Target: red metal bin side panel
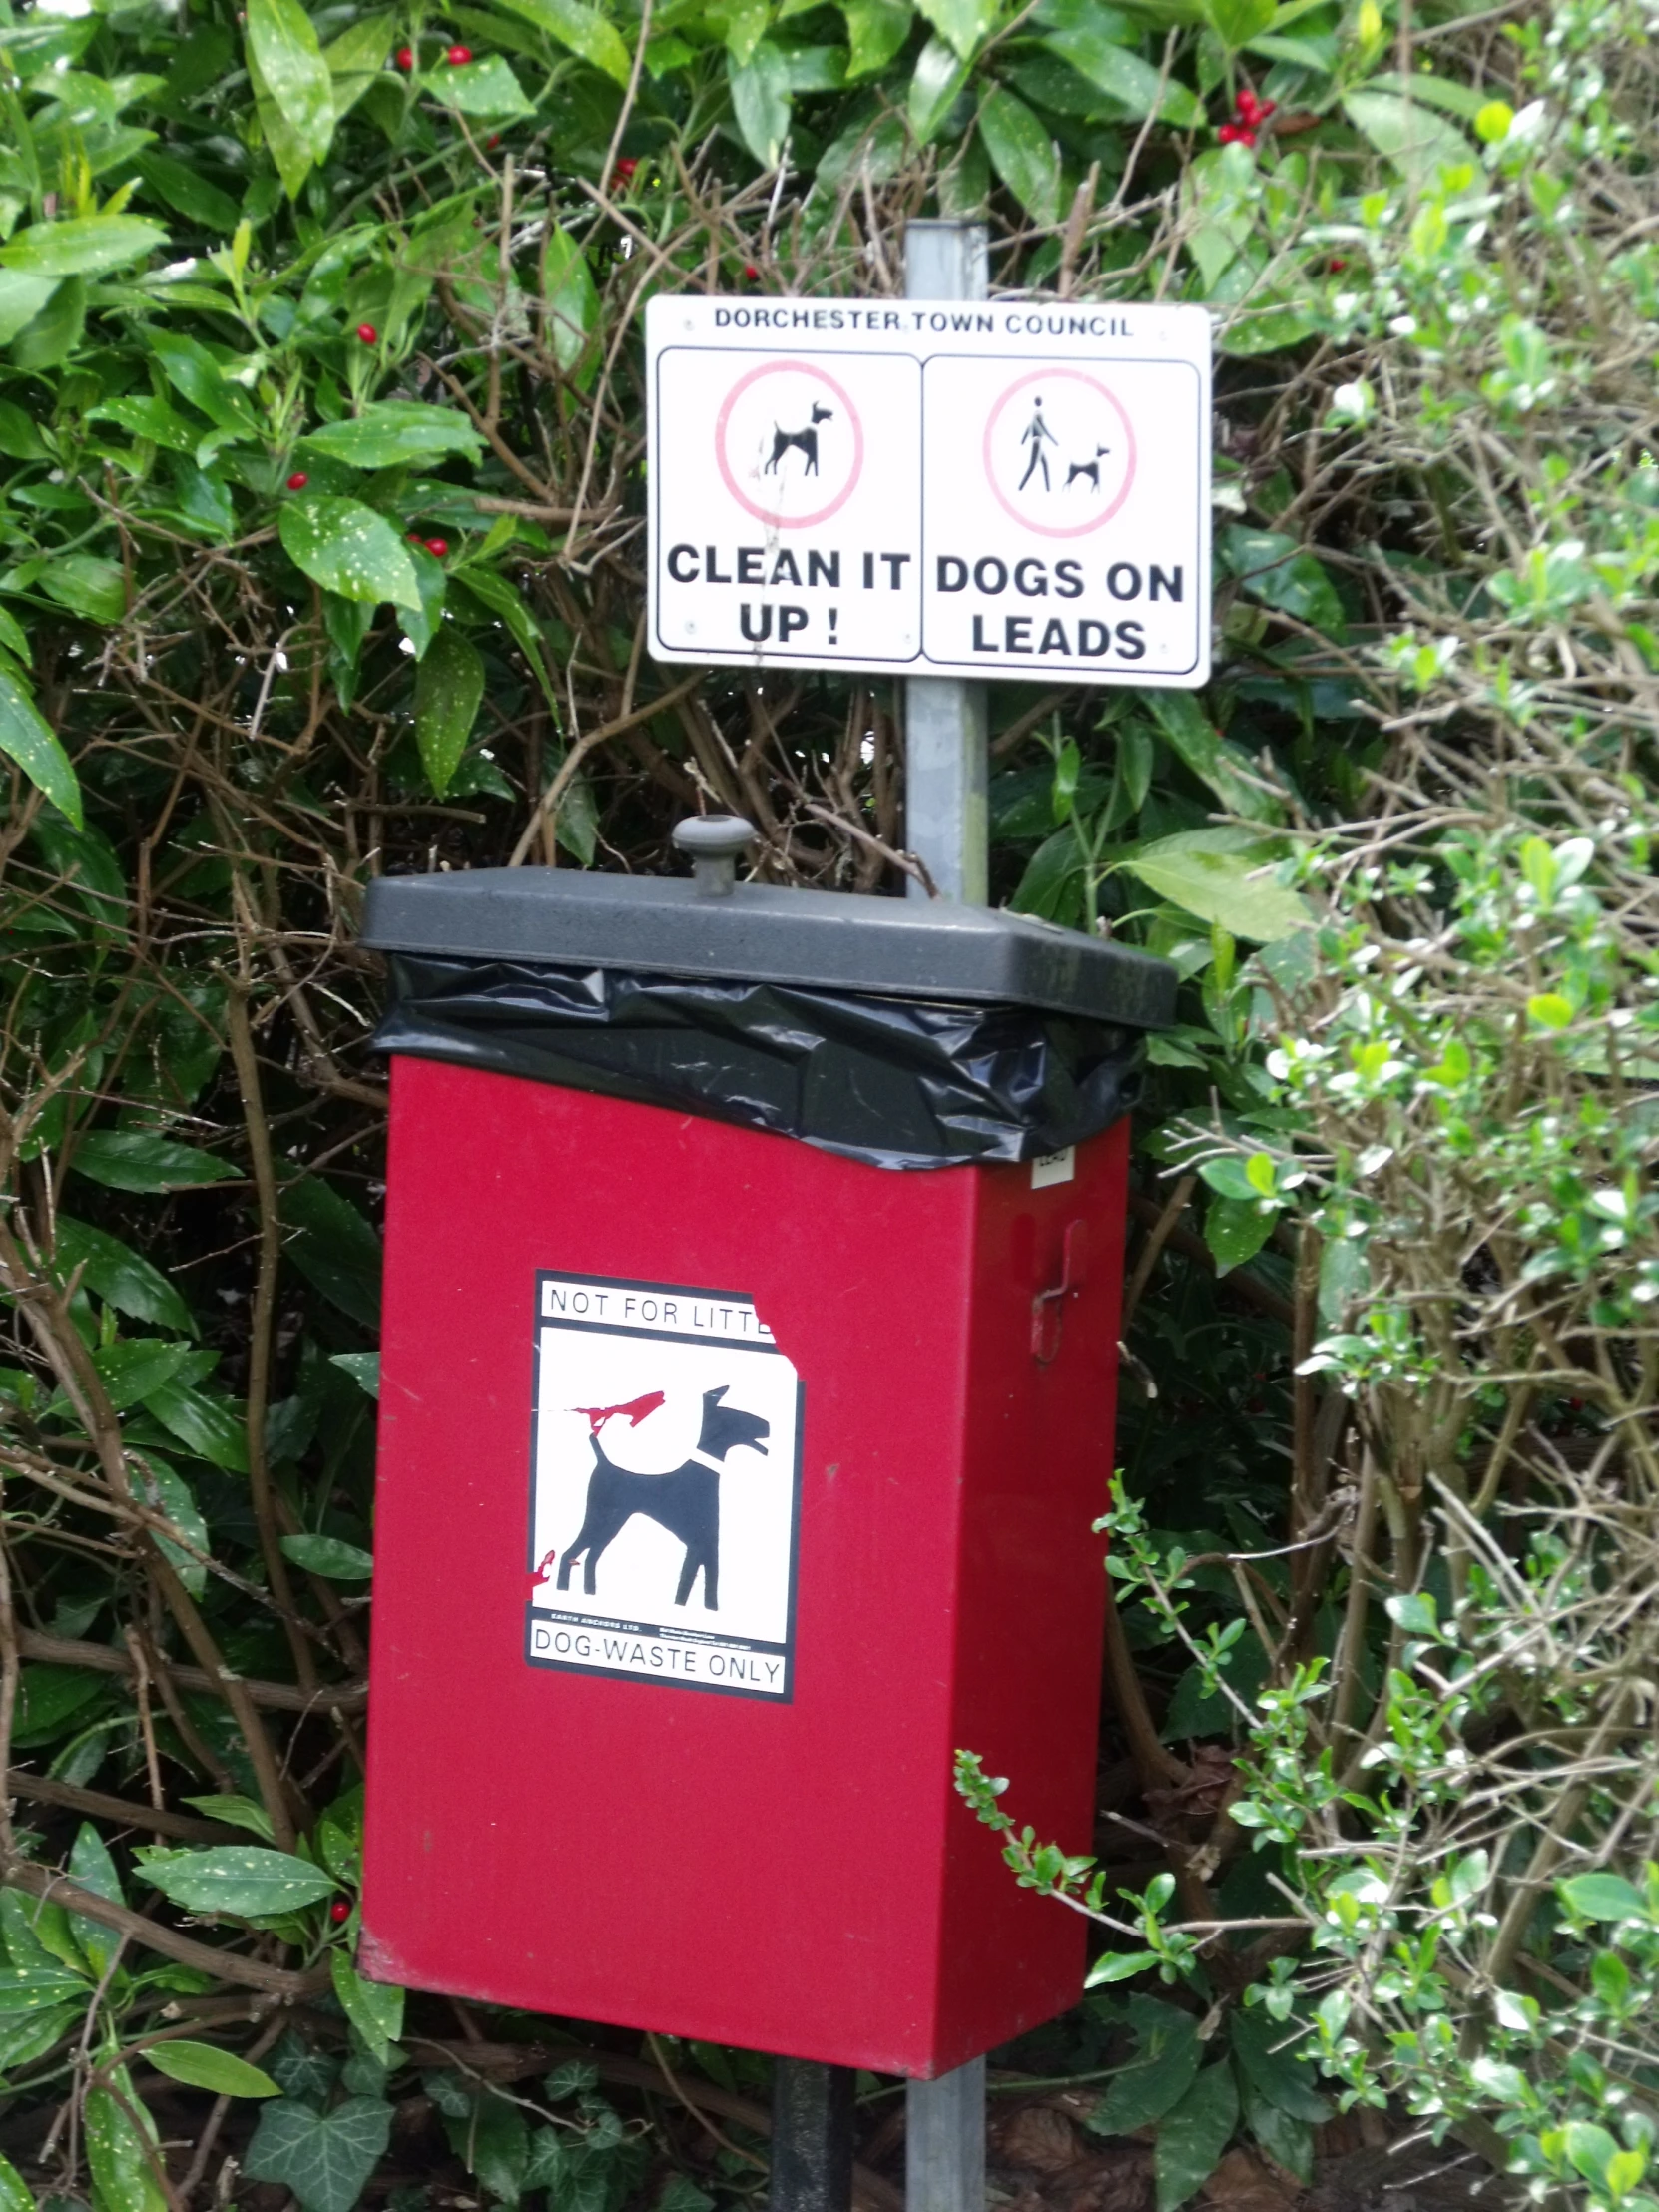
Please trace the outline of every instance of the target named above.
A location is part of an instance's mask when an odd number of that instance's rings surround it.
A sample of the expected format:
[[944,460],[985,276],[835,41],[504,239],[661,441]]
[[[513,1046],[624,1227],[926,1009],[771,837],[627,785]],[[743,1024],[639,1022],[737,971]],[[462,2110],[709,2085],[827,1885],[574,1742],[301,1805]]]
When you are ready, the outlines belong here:
[[[1113,1443],[1129,1133],[1127,1120],[1077,1151],[1075,1181],[1033,1191],[1029,1168],[990,1169],[982,1176],[970,1366],[973,1377],[960,1581],[963,1630],[952,1743],[983,1755],[988,1773],[1009,1777],[1008,1810],[1072,1853],[1091,1849],[1104,1608],[1103,1541],[1091,1527],[1107,1507]],[[951,2066],[1067,2009],[1081,1997],[1086,1931],[1078,1915],[1016,1888],[993,1836],[957,1801],[949,1824],[945,1942],[941,1962],[941,2043]],[[1069,1269],[1076,1289],[1058,1302],[1040,1362],[1033,1350],[1033,1295],[1061,1285]]]
[[[891,1173],[697,1118],[414,1059],[395,1065],[373,1638],[364,1964],[383,1979],[886,2070],[938,2071],[942,1888],[951,1824],[967,1818],[949,1797],[959,1636],[977,1633],[958,1596],[963,1432],[970,1396],[967,1326],[980,1172]],[[792,1703],[534,1667],[524,1658],[535,1277],[547,1269],[647,1284],[693,1285],[751,1297],[806,1385]],[[1054,1970],[1018,1934],[1033,1902],[995,1880],[984,1885],[982,1934],[1009,2021],[1047,2003]]]

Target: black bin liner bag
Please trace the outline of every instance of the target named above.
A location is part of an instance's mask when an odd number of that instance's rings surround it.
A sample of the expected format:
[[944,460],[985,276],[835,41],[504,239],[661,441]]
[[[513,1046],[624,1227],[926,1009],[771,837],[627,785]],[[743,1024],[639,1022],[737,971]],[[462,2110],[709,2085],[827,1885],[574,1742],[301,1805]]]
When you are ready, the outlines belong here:
[[374,1040],[376,1047],[703,1115],[801,1141],[883,1168],[910,1169],[1028,1161],[1094,1136],[1124,1114],[1138,1095],[1142,1039],[1128,1028],[1029,1007],[938,1002],[757,982],[688,980],[604,969],[393,953],[388,956],[391,1002]]

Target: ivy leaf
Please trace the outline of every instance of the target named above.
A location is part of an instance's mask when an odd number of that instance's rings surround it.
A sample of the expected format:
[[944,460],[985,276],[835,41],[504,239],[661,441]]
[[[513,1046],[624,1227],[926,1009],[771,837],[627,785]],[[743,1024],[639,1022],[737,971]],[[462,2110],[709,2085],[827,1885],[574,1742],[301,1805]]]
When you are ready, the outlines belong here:
[[364,2044],[381,2064],[387,2063],[391,2048],[401,2031],[406,1993],[400,1986],[371,1982],[359,1974],[343,1950],[336,1947],[330,1954],[330,1971],[336,1997]]
[[29,226],[0,251],[0,267],[32,277],[58,279],[66,276],[100,275],[128,265],[167,243],[168,234],[164,227],[146,219],[124,215],[77,217]]
[[630,53],[617,29],[598,8],[585,4],[585,0],[495,0],[496,7],[530,22],[624,87],[632,74]]
[[1236,2125],[1240,2106],[1231,2067],[1224,2061],[1207,2067],[1159,2124],[1155,2148],[1156,2212],[1177,2212],[1213,2172]]
[[1311,2124],[1291,2114],[1265,2094],[1253,2079],[1244,2074],[1241,2085],[1246,2122],[1259,2147],[1280,2167],[1305,2186],[1312,2185],[1314,2140]]
[[741,68],[729,54],[728,69],[734,112],[747,147],[764,170],[777,167],[791,122],[791,101],[788,69],[781,51],[771,40],[762,39]]
[[372,1573],[372,1553],[343,1540],[315,1534],[299,1534],[279,1538],[279,1546],[283,1553],[307,1572],[331,1579],[353,1581],[368,1580]]
[[1199,2070],[1200,2056],[1196,2021],[1181,2009],[1145,1995],[1130,1999],[1130,2018],[1138,2039],[1134,2058],[1116,2076],[1086,2122],[1093,2131],[1109,2135],[1125,2134],[1162,2119],[1185,2095]]
[[389,2141],[393,2107],[382,2099],[354,2096],[325,2114],[285,2096],[265,2105],[242,2167],[251,2179],[279,2183],[290,2189],[306,2212],[351,2212]]
[[142,1855],[141,1874],[173,1903],[190,1912],[233,1915],[245,1919],[279,1917],[329,1898],[335,1885],[327,1872],[289,1854],[254,1846],[216,1846],[205,1849],[154,1851]]
[[419,752],[431,789],[440,799],[445,793],[463,754],[481,703],[484,686],[484,666],[476,648],[454,624],[445,622],[418,668],[415,691],[415,723]]
[[239,2056],[202,2042],[182,2039],[150,2045],[143,2053],[146,2062],[171,2079],[221,2095],[258,2098],[279,2097],[280,2087],[266,2071]]
[[280,542],[297,567],[312,581],[346,599],[366,603],[389,602],[416,609],[421,601],[412,562],[392,523],[369,507],[349,498],[312,494],[292,499],[282,507],[278,523]]
[[1060,173],[1058,155],[1047,130],[1027,104],[1002,87],[994,87],[986,96],[979,113],[979,128],[992,164],[1002,181],[1038,225],[1051,225],[1058,220]]
[[83,826],[82,800],[77,776],[58,738],[37,709],[29,689],[4,653],[0,653],[0,749],[78,830]]
[[1315,2089],[1312,2062],[1297,2055],[1294,2041],[1284,2024],[1271,2021],[1255,2010],[1235,2010],[1231,2026],[1231,2046],[1244,2076],[1282,2111],[1303,2122],[1320,2125],[1331,2117],[1331,2105]]
[[281,115],[307,163],[318,163],[326,156],[334,129],[332,77],[310,19],[298,0],[247,0],[247,50],[270,97]]
[[474,461],[482,450],[482,437],[460,410],[423,402],[400,400],[368,403],[356,416],[309,431],[303,441],[308,449],[352,467],[371,470],[436,462],[458,453]]
[[139,1131],[92,1131],[79,1138],[69,1164],[79,1173],[106,1187],[136,1193],[151,1193],[237,1181],[239,1176],[226,1163],[197,1148]]

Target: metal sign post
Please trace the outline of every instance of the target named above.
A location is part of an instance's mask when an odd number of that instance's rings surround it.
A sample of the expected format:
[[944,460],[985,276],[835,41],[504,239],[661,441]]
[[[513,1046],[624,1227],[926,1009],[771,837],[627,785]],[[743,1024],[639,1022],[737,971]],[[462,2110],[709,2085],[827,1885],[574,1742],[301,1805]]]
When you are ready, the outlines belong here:
[[[964,903],[984,904],[988,898],[988,747],[986,685],[956,678],[911,677],[905,681],[905,841],[927,868],[940,895]],[[982,2056],[932,2081],[912,2080],[907,2091],[906,2212],[983,2212],[985,2195],[986,2072]],[[982,225],[946,221],[911,221],[905,233],[905,278],[908,298],[983,300],[988,292],[987,233]],[[925,886],[911,879],[910,895],[926,896]]]
[[[906,844],[927,868],[940,895],[963,903],[984,904],[988,896],[988,765],[985,685],[954,678],[908,677],[904,686]],[[982,225],[949,221],[911,221],[905,235],[906,296],[916,299],[984,300],[988,289],[987,234]],[[927,896],[925,885],[912,878],[909,887],[912,896]]]

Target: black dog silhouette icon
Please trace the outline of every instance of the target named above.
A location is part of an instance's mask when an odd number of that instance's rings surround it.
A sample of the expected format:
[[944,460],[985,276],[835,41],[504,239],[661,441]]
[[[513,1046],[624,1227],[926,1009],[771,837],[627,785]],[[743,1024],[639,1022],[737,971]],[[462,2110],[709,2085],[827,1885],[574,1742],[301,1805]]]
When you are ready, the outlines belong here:
[[685,1606],[700,1568],[703,1574],[704,1604],[709,1611],[718,1610],[720,1514],[719,1485],[723,1463],[732,1451],[746,1447],[765,1457],[770,1424],[764,1417],[723,1403],[729,1384],[704,1391],[701,1429],[695,1453],[670,1473],[636,1473],[617,1466],[605,1453],[599,1422],[590,1439],[596,1465],[589,1481],[583,1525],[559,1562],[556,1587],[567,1591],[575,1562],[583,1560],[583,1591],[596,1596],[596,1570],[601,1556],[632,1516],[640,1513],[658,1522],[685,1545],[685,1552],[674,1603]]

